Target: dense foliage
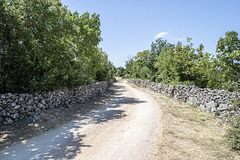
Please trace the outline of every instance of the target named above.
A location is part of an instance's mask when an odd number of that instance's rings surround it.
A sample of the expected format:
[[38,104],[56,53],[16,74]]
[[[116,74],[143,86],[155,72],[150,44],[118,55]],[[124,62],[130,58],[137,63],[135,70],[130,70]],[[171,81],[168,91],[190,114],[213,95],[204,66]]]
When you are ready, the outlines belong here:
[[119,67],[115,69],[117,70],[116,75],[116,76],[121,77],[125,78],[123,77],[126,75],[125,68],[123,67]]
[[240,75],[240,40],[236,31],[226,32],[226,37],[220,38],[218,42],[216,52],[219,54],[215,57],[209,53],[204,51],[204,47],[201,43],[197,49],[193,48],[193,44],[191,42],[191,38],[187,39],[189,45],[182,45],[181,41],[176,44],[177,45],[168,43],[167,41],[162,39],[158,39],[152,43],[150,50],[145,50],[141,52],[138,52],[136,56],[130,59],[126,63],[126,71],[134,78],[148,79],[155,82],[159,82],[167,84],[178,84],[195,85],[199,87],[205,87],[213,89],[223,89],[233,91],[239,89]]
[[9,92],[31,92],[57,89],[65,87],[72,87],[86,83],[90,83],[96,80],[105,80],[112,77],[114,72],[114,66],[108,60],[106,53],[97,47],[101,39],[100,22],[99,15],[86,13],[79,15],[79,13],[69,11],[66,7],[61,4],[60,0],[1,0],[0,3],[0,93]]

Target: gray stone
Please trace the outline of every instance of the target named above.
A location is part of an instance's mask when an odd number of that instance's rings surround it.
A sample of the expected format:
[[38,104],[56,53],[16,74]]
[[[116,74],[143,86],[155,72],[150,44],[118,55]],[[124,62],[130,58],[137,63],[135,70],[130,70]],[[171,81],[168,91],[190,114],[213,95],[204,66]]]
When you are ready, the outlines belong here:
[[50,108],[50,107],[49,103],[46,103],[45,108],[46,109]]
[[38,106],[38,108],[40,108],[44,109],[45,108],[43,104],[41,103],[39,103]]
[[14,113],[16,114],[12,114],[9,116],[13,119],[15,119],[19,118],[19,113]]
[[34,125],[35,124],[32,123],[28,124],[28,126],[33,127]]
[[217,109],[217,110],[222,111],[222,110],[226,110],[230,107],[226,104],[220,104],[218,108]]
[[207,110],[211,112],[209,113],[214,113],[216,110],[216,103],[213,101],[212,101],[206,104],[206,106]]
[[0,118],[0,122],[4,120],[3,119],[1,115]]
[[33,115],[33,122],[37,122],[36,121],[41,119],[41,118],[40,114],[37,113]]
[[192,105],[197,106],[197,104],[198,102],[196,97],[189,97],[187,101],[188,104]]
[[2,104],[6,105],[8,103],[6,102],[8,101],[4,100],[3,99]]
[[17,111],[15,110],[10,110],[9,113],[12,114],[17,113]]
[[38,101],[39,98],[36,96],[33,98],[35,101]]
[[205,110],[206,110],[205,105],[201,104],[199,107],[200,109]]
[[19,99],[20,102],[24,101],[24,99],[25,98],[21,97]]
[[7,112],[4,110],[3,110],[0,112],[0,116],[8,116]]
[[45,100],[41,100],[41,103],[44,105],[46,105],[46,101]]
[[32,107],[32,110],[35,110],[37,107],[35,103]]
[[26,110],[27,112],[32,110],[32,106],[27,106]]
[[13,122],[14,121],[10,118],[8,116],[5,120],[4,124],[9,125],[7,124],[12,124]]
[[24,108],[20,108],[19,111],[19,113],[23,113],[21,114],[25,113],[25,109]]
[[14,101],[12,99],[8,99],[7,101],[8,103],[12,103]]
[[37,113],[41,112],[41,109],[40,108],[36,108],[35,111]]
[[1,95],[0,99],[1,97],[1,99],[5,99],[7,97],[5,95]]
[[24,117],[25,119],[25,114],[20,114],[19,120],[20,119],[21,121]]
[[33,115],[35,113],[33,112],[27,112],[28,115]]
[[18,105],[17,105],[12,109],[16,110],[20,108],[22,106]]

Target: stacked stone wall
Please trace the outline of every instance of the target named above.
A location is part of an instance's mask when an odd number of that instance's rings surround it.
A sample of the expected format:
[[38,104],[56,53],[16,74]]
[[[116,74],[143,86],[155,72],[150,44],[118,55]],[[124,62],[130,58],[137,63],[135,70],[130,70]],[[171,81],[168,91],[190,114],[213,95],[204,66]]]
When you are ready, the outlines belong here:
[[10,124],[14,122],[14,121],[18,121],[28,116],[32,116],[37,113],[43,110],[51,108],[56,108],[60,106],[70,107],[70,106],[75,104],[82,103],[90,98],[99,94],[104,94],[109,85],[116,81],[112,79],[108,81],[104,81],[87,85],[80,86],[70,90],[68,88],[54,91],[39,93],[32,94],[26,93],[12,93],[0,94],[0,124]]
[[[236,92],[230,92],[223,90],[211,90],[207,88],[199,88],[195,86],[178,85],[172,86],[174,85],[169,85],[158,83],[151,82],[147,80],[133,79],[128,79],[128,82],[136,85],[140,87],[149,89],[155,92],[160,93],[166,96],[175,98],[188,103],[192,105],[196,106],[202,109],[211,114],[213,114],[221,118],[222,117],[226,117],[230,115],[239,115],[239,109],[239,105],[234,104],[234,102],[239,102],[240,93]],[[233,108],[238,108],[234,110]]]

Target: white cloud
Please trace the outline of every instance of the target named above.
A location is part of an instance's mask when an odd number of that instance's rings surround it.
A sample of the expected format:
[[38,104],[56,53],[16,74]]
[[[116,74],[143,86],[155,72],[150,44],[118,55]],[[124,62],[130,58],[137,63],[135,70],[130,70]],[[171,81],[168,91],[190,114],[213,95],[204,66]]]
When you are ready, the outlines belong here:
[[177,41],[181,41],[186,40],[186,38],[180,37],[174,37],[170,35],[169,34],[170,31],[166,32],[161,32],[156,35],[155,38],[163,38],[164,36],[165,39]]
[[169,31],[167,32],[161,32],[156,35],[155,38],[161,38],[165,36],[169,33]]

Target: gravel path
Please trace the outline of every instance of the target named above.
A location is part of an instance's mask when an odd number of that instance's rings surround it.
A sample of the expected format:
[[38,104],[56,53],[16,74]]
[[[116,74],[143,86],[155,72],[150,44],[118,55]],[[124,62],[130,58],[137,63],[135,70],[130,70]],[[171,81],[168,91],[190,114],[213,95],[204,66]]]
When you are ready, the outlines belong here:
[[0,160],[18,159],[22,160],[31,159],[71,159],[94,160],[140,160],[150,159],[155,152],[158,140],[161,139],[161,125],[160,121],[161,117],[161,111],[158,103],[152,96],[129,85],[124,81],[113,84],[116,91],[109,102],[77,119],[76,119],[57,128],[49,131],[41,135],[14,145],[4,150],[0,151]]

